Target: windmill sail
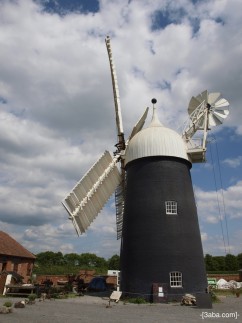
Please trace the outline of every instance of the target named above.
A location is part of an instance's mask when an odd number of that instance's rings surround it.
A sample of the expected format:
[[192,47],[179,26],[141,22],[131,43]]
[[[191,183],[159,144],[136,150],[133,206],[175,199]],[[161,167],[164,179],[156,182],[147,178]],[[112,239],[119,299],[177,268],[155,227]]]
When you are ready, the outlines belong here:
[[113,58],[112,56],[112,52],[110,38],[108,35],[105,40],[109,59],[111,75],[113,90],[115,108],[116,118],[116,123],[118,139],[118,145],[117,147],[119,152],[124,149],[125,149],[124,135],[122,119],[121,111],[120,100],[118,85],[116,71]]
[[121,182],[121,176],[116,164],[119,156],[113,158],[108,151],[106,151],[81,180],[77,184],[70,193],[63,201],[62,203],[69,214],[78,235],[84,233],[96,217],[117,187]]
[[146,120],[149,108],[147,107],[140,119],[138,121],[133,128],[133,129],[129,138],[129,140],[143,128],[145,121]]
[[124,204],[124,186],[125,184],[123,180],[118,186],[115,191],[115,196],[116,214],[116,222],[117,236],[117,240],[121,238],[122,236],[123,222]]
[[[112,54],[111,43],[110,38],[107,36],[105,40],[109,59],[114,98],[116,122],[118,141],[116,145],[117,149],[114,153],[115,157],[111,157],[110,152],[105,152],[95,165],[90,170],[77,184],[70,193],[63,201],[62,203],[69,214],[69,217],[72,221],[78,235],[84,233],[101,210],[111,195],[115,190],[116,217],[117,233],[117,239],[122,237],[123,216],[124,208],[125,184],[125,172],[124,167],[125,151],[131,138],[141,130],[145,122],[148,112],[148,107],[146,109],[141,117],[135,125],[130,136],[125,143],[124,135],[120,102],[119,92],[116,71]],[[120,173],[116,164],[116,163],[120,162]]]
[[[206,145],[208,130],[213,126],[217,126],[222,124],[229,114],[229,103],[226,99],[222,98],[219,92],[210,93],[206,90],[200,94],[195,97],[191,98],[188,108],[189,119],[186,124],[183,132],[182,137],[185,141],[187,145],[187,152],[192,162],[205,162]],[[203,131],[202,137],[195,141],[192,137],[199,130]]]

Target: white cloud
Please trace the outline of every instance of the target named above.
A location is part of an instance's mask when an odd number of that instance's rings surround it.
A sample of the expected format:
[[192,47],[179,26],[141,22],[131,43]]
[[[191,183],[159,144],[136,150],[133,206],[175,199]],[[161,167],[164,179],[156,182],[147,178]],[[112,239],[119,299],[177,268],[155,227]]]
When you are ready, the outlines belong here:
[[[207,1],[194,4],[190,1],[166,1],[162,0],[120,1],[100,0],[100,11],[94,14],[69,13],[63,16],[48,13],[36,2],[26,0],[22,1],[0,1],[0,61],[1,65],[0,86],[0,218],[3,228],[12,232],[34,250],[49,248],[67,250],[80,250],[75,238],[75,233],[60,202],[79,179],[106,149],[113,151],[116,140],[111,82],[107,56],[104,39],[107,34],[111,36],[120,89],[121,101],[126,137],[153,97],[157,97],[160,119],[164,124],[176,129],[187,117],[186,108],[191,96],[197,94],[206,88],[210,91],[221,91],[231,104],[231,113],[226,121],[227,126],[235,128],[238,134],[242,134],[241,127],[240,90],[242,86],[242,48],[239,41],[242,35],[242,4],[237,1]],[[96,239],[100,236],[99,245],[107,245],[106,254],[118,249],[118,242],[110,243],[115,237],[115,211],[108,206],[87,233]],[[199,205],[202,220],[211,223],[219,222],[216,207],[216,193],[199,191]],[[241,182],[224,191],[229,218],[241,218],[239,197],[241,193]],[[162,29],[151,30],[158,10],[165,10],[174,23]],[[86,236],[77,241],[89,240],[89,249],[104,252]],[[224,162],[232,166],[241,161],[239,155],[236,159],[226,158]],[[195,32],[195,21],[199,28]]]
[[241,237],[238,232],[242,231],[237,229],[241,227],[242,221],[242,204],[241,200],[242,188],[242,181],[238,181],[235,185],[229,187],[222,192],[222,190],[206,192],[196,187],[196,196],[199,219],[202,227],[202,239],[205,253],[209,253],[217,255],[227,253],[232,253],[236,254],[240,253],[241,243]]
[[228,165],[229,166],[233,168],[239,167],[241,165],[242,161],[242,156],[238,156],[238,157],[230,159],[230,158],[225,159],[223,162],[223,163]]
[[208,234],[205,232],[201,232],[201,238],[203,242],[208,240]]
[[196,188],[196,194],[198,211],[202,221],[210,223],[217,223],[224,220],[225,216],[231,219],[238,218],[242,218],[242,203],[241,199],[242,189],[242,181],[238,181],[235,185],[229,187],[225,190],[221,191],[223,190],[205,192],[198,188]]

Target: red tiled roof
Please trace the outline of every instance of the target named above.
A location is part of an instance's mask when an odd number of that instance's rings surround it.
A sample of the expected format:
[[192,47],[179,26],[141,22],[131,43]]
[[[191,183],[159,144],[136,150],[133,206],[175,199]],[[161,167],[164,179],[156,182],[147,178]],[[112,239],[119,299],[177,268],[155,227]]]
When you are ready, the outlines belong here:
[[16,256],[17,257],[30,258],[35,259],[36,257],[15,240],[6,233],[2,231],[0,231],[0,255]]

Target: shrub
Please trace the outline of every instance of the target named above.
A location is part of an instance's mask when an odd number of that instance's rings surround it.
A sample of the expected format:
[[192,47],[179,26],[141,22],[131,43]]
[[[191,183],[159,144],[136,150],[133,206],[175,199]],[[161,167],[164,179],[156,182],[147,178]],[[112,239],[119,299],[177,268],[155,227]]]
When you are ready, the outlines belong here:
[[37,295],[35,294],[32,294],[28,295],[29,302],[30,301],[35,301],[35,300],[37,297]]
[[141,297],[136,297],[138,298],[129,298],[125,299],[125,302],[127,302],[135,304],[145,304],[147,303],[145,299]]
[[10,307],[12,307],[12,302],[11,301],[7,301],[2,305],[9,308]]

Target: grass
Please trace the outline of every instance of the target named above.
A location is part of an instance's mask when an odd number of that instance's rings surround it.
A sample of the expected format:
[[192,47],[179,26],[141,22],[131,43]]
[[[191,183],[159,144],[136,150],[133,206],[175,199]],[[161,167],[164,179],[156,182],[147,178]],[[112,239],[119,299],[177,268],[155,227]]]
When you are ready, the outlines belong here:
[[[235,292],[235,290],[229,289],[214,289],[213,292],[218,296],[234,296]],[[238,290],[241,294],[242,290],[242,288],[238,289]]]
[[123,299],[124,303],[128,303],[139,304],[146,304],[148,303],[145,299],[141,297],[136,297],[138,298],[127,298]]
[[216,295],[218,294],[213,291],[210,292],[212,303],[220,303],[221,301],[219,297],[219,295]]
[[[235,297],[235,290],[231,289],[224,290],[222,289],[213,289],[211,292],[212,301],[213,303],[217,303],[221,302],[220,298],[218,297]],[[242,288],[238,289],[239,293],[241,294],[242,290]]]

